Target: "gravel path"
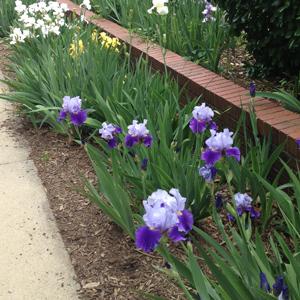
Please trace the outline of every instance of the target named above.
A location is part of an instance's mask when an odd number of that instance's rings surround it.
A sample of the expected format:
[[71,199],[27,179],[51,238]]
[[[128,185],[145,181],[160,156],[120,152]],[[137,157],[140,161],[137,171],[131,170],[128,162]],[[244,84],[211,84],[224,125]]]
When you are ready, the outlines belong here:
[[[38,300],[51,299],[74,300],[78,299],[77,292],[78,286],[75,280],[75,274],[69,257],[57,228],[55,221],[49,206],[45,191],[38,176],[34,164],[28,157],[29,151],[24,141],[16,140],[4,125],[5,121],[12,117],[12,105],[0,98],[0,229],[0,300]],[[0,82],[0,93],[5,90],[5,86]],[[4,77],[0,70],[0,79]]]

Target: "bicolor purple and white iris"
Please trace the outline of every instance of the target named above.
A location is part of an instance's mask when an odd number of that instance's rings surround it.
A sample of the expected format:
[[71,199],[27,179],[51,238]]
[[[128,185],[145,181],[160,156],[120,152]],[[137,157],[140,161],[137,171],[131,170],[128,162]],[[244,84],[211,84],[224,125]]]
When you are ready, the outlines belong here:
[[[236,208],[237,215],[241,217],[244,213],[249,213],[251,219],[258,219],[260,216],[260,212],[256,210],[255,209],[252,204],[253,199],[246,193],[242,194],[243,193],[238,193],[234,195],[234,199]],[[234,220],[234,217],[231,215],[229,214],[227,215],[229,220],[232,221]]]
[[125,145],[129,148],[130,148],[139,143],[143,143],[146,147],[150,147],[152,144],[153,139],[152,136],[146,126],[147,124],[147,120],[144,120],[143,123],[138,123],[138,121],[137,120],[133,120],[133,124],[128,126],[128,133],[125,138]]
[[105,121],[102,125],[102,127],[99,131],[100,137],[107,141],[108,146],[113,149],[117,147],[118,143],[117,135],[121,133],[122,133],[122,129],[120,127],[113,124],[107,124]]
[[206,22],[215,20],[215,18],[213,16],[213,11],[214,13],[217,9],[217,7],[213,6],[209,1],[205,0],[205,8],[202,13],[203,15],[203,20],[204,24]]
[[71,98],[70,96],[65,96],[63,99],[63,103],[62,108],[59,114],[58,121],[61,121],[65,120],[69,115],[71,123],[75,125],[75,126],[79,126],[83,124],[86,120],[87,118],[87,111],[83,109],[82,108],[82,101],[79,96]]
[[208,183],[209,183],[213,182],[215,177],[217,173],[217,169],[213,166],[206,165],[204,166],[199,168],[199,175],[203,177],[204,180]]
[[240,161],[240,150],[236,147],[232,147],[233,141],[233,137],[232,139],[233,132],[230,132],[229,129],[224,129],[223,132],[218,132],[218,133],[214,130],[210,130],[211,134],[211,137],[207,139],[205,143],[206,143],[207,147],[202,153],[201,158],[208,166],[214,166],[216,162],[220,160],[223,157],[232,157],[239,161]]
[[189,126],[193,133],[197,134],[198,133],[203,133],[209,125],[211,129],[217,130],[217,126],[212,120],[214,114],[213,110],[204,103],[202,103],[201,106],[195,106],[192,113],[193,117],[190,121]]
[[157,246],[165,233],[173,242],[177,242],[185,240],[185,235],[192,230],[193,222],[193,216],[191,212],[185,209],[186,198],[182,197],[177,189],[172,189],[168,192],[160,189],[150,195],[147,200],[142,201],[145,211],[143,218],[145,225],[137,229],[135,237],[136,239],[136,247],[146,252],[152,252]]

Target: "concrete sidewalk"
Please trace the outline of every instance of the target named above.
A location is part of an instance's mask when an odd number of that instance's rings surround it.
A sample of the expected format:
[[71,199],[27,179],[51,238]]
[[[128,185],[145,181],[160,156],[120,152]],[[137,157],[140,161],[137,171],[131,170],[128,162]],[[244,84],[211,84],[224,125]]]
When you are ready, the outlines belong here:
[[[40,181],[35,167],[32,161],[28,159],[28,149],[23,141],[21,143],[11,136],[10,132],[3,126],[3,122],[13,115],[11,104],[0,99],[0,228],[0,300],[58,300],[74,300],[78,299],[76,291],[79,287],[74,279],[75,275],[70,260],[59,233],[48,203],[45,191]],[[0,90],[6,88],[0,82]],[[2,75],[0,70],[0,79]]]

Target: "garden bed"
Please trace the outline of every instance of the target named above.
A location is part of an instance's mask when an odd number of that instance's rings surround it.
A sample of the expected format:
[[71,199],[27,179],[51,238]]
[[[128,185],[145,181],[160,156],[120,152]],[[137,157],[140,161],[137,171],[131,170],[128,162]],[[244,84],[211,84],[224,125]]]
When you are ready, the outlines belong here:
[[146,255],[136,250],[131,239],[102,212],[84,196],[77,192],[83,188],[82,175],[94,182],[96,179],[91,164],[83,148],[79,148],[76,144],[70,145],[65,137],[54,133],[45,128],[37,130],[32,128],[32,125],[22,118],[17,121],[14,117],[5,124],[14,133],[17,139],[26,139],[31,147],[30,159],[34,161],[43,184],[47,192],[47,196],[65,245],[70,256],[81,288],[80,293],[82,299],[141,300],[141,293],[147,292],[156,294],[169,300],[175,300],[184,299],[181,292],[168,278],[155,268],[165,269],[164,261],[156,254]]
[[[221,118],[221,124],[234,130],[243,110],[248,113],[248,106],[250,102],[250,97],[247,90],[222,77],[219,75],[183,58],[179,55],[167,49],[165,57],[160,46],[145,41],[135,35],[130,34],[128,30],[113,22],[108,20],[102,19],[92,12],[87,11],[85,16],[88,21],[101,29],[110,35],[119,39],[130,47],[132,55],[136,57],[146,56],[153,69],[163,72],[165,71],[165,62],[167,69],[174,79],[176,78],[180,86],[185,88],[191,97],[197,97],[202,95],[207,103],[220,111],[226,111]],[[256,98],[254,102],[255,106],[255,110],[258,120],[258,129],[261,136],[267,136],[272,132],[273,143],[277,145],[286,142],[285,152],[292,158],[300,159],[300,153],[296,141],[300,136],[300,115],[289,111],[285,109],[277,103],[273,101],[260,98]],[[81,8],[69,0],[58,0],[58,2],[67,4],[70,10],[80,16]]]

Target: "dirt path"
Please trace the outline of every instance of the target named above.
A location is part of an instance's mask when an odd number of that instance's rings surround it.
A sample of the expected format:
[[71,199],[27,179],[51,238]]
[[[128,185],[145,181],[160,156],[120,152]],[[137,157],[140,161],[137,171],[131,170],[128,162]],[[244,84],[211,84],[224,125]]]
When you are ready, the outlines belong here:
[[[75,274],[68,255],[59,233],[47,199],[45,191],[38,176],[33,162],[28,158],[29,154],[28,146],[22,141],[16,140],[3,124],[12,115],[12,105],[0,99],[0,228],[0,300],[40,300],[49,299],[74,300],[78,299],[77,292],[78,286],[75,280]],[[6,87],[0,82],[0,93]],[[0,79],[4,77],[0,70]]]

